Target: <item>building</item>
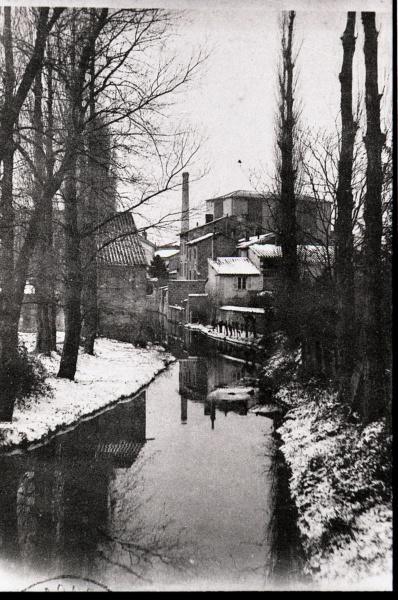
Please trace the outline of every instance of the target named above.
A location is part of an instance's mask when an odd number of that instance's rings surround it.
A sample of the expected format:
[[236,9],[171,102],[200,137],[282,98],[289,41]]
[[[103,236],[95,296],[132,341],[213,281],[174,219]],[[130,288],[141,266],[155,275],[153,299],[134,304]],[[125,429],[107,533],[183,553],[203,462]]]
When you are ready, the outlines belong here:
[[124,341],[137,341],[141,336],[145,338],[145,334],[142,330],[142,316],[145,311],[146,305],[147,259],[131,213],[117,213],[100,229],[97,241],[97,253],[96,258],[98,290],[98,334]]
[[181,234],[179,279],[186,279],[190,280],[203,279],[207,279],[208,269],[207,259],[211,258],[213,259],[219,256],[232,256],[236,255],[236,245],[239,239],[246,234],[246,226],[233,217],[225,216],[220,218],[196,227]]
[[151,263],[155,254],[156,246],[154,243],[149,240],[146,231],[139,234],[139,240],[144,251],[146,258],[148,267]]
[[[242,255],[237,249],[237,245],[253,240],[263,243],[264,238],[268,236],[268,243],[278,243],[278,200],[275,195],[243,190],[238,190],[222,196],[206,200],[205,224],[189,229],[189,174],[184,172],[183,177],[180,261],[177,278],[182,279],[199,279],[207,277],[207,258],[215,259],[220,256],[237,256]],[[300,196],[297,201],[298,242],[302,244],[329,244],[332,206],[329,202],[316,200],[308,196]]]
[[205,290],[215,307],[227,304],[229,305],[248,306],[258,292],[263,289],[263,277],[260,270],[247,258],[233,257],[220,257],[216,259],[208,259],[209,270],[208,271],[208,279],[205,286]]
[[[251,191],[239,190],[206,201],[206,222],[219,219],[225,216],[232,216],[245,226],[250,235],[259,235],[270,232],[278,234],[278,198],[273,194],[263,194]],[[303,244],[329,244],[332,212],[332,203],[302,195],[297,198],[297,209],[298,243]]]

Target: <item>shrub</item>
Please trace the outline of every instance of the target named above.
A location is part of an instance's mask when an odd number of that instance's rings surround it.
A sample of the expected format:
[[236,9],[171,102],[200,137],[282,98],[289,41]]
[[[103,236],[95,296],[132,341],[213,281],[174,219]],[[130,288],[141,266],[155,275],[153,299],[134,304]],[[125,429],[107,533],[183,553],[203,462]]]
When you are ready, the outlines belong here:
[[14,387],[15,396],[20,406],[27,398],[37,398],[40,396],[47,395],[51,392],[51,387],[46,381],[48,373],[44,366],[36,356],[30,355],[24,345],[20,344],[18,348],[18,353],[15,361],[11,364],[7,370],[7,384]]

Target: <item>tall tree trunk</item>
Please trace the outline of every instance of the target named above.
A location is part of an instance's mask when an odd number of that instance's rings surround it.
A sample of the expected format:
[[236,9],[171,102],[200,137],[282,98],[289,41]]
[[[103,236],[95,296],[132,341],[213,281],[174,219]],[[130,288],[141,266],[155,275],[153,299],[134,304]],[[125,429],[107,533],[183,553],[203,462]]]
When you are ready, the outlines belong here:
[[[1,225],[0,272],[1,289],[0,326],[0,421],[11,421],[15,399],[15,376],[18,348],[18,324],[19,314],[16,310],[14,291],[14,256],[15,218],[13,200],[13,180],[14,158],[13,124],[4,123],[10,130],[4,141],[3,152],[3,173],[1,185]],[[5,55],[4,97],[3,114],[7,115],[11,109],[13,99],[14,75],[11,11],[11,7],[4,7],[4,27],[3,42]]]
[[381,308],[382,304],[382,267],[381,252],[382,230],[382,186],[383,180],[381,154],[385,139],[380,126],[380,97],[378,90],[378,33],[376,29],[374,12],[362,12],[362,20],[364,31],[364,51],[366,75],[365,90],[367,125],[365,144],[367,156],[366,189],[364,208],[365,231],[364,238],[364,292],[365,308],[363,318],[364,348],[364,363],[363,410],[365,422],[371,421],[378,418],[383,413],[385,402],[385,359],[383,351],[382,322]]
[[[81,254],[81,238],[78,223],[77,167],[78,161],[75,153],[72,168],[69,173],[65,187],[65,207],[66,229],[65,260],[66,270],[65,293],[65,337],[58,377],[74,379],[77,363],[81,329],[81,305],[83,281]],[[74,133],[75,139],[78,145],[76,149],[81,149],[81,140],[84,129],[84,112],[83,103],[85,91],[85,79],[92,63],[92,54],[96,39],[105,25],[109,9],[101,9],[98,19],[92,19],[85,40],[77,59],[75,44],[72,45],[70,78],[72,82],[71,86],[70,109],[71,113],[70,128]],[[72,39],[76,40],[76,21],[72,19]]]
[[75,156],[72,167],[67,177],[64,190],[65,204],[65,228],[66,232],[65,243],[65,265],[66,269],[64,310],[65,314],[65,336],[58,377],[73,380],[76,372],[81,329],[81,298],[83,281],[80,252],[80,236],[78,228],[77,191],[77,157]]
[[43,94],[42,79],[42,71],[40,70],[35,78],[34,91],[35,98],[34,105],[33,125],[35,132],[35,137],[36,197],[35,204],[40,206],[41,215],[35,259],[37,264],[36,290],[37,296],[37,323],[36,352],[45,354],[49,356],[54,349],[51,328],[51,315],[52,293],[51,277],[53,270],[52,228],[52,198],[43,195],[43,187],[46,175],[46,159],[44,151],[44,137],[42,103]]
[[355,26],[356,16],[355,12],[348,12],[346,28],[342,37],[343,53],[343,59],[342,68],[339,76],[341,89],[341,121],[342,125],[341,146],[338,168],[338,184],[336,196],[337,208],[337,214],[335,230],[336,238],[336,264],[338,311],[337,334],[339,365],[340,396],[343,401],[349,400],[350,383],[353,372],[356,343],[354,276],[353,210],[354,206],[352,183],[354,148],[357,126],[353,116],[352,89],[352,67],[355,48]]
[[296,123],[296,117],[294,109],[294,73],[293,50],[293,32],[295,15],[295,11],[290,11],[283,22],[282,41],[282,51],[283,55],[280,79],[280,127],[278,140],[281,156],[280,178],[281,182],[280,201],[280,236],[282,252],[282,260],[283,280],[282,293],[284,298],[283,307],[286,333],[293,339],[297,336],[297,324],[296,307],[299,277],[297,249],[297,223],[295,186],[296,178],[295,155],[295,141],[294,131]]
[[[90,66],[89,105],[91,127],[88,133],[88,156],[87,165],[88,187],[84,212],[85,225],[90,229],[94,229],[98,224],[98,204],[100,200],[98,196],[102,193],[98,188],[98,163],[103,158],[98,156],[101,145],[97,149],[96,144],[95,128],[99,121],[95,119],[95,41],[93,38],[91,51],[92,55]],[[84,245],[85,265],[85,274],[82,299],[83,313],[83,330],[82,335],[84,342],[84,352],[90,355],[94,355],[94,345],[98,328],[98,316],[96,248],[96,233],[86,236]],[[91,8],[92,25],[94,13]]]
[[29,226],[29,231],[34,233],[33,237],[28,233],[16,261],[14,254],[14,233],[15,223],[13,201],[14,131],[17,124],[20,112],[28,94],[37,72],[41,68],[44,49],[47,37],[53,26],[65,9],[54,9],[52,16],[48,19],[50,8],[40,8],[36,31],[36,40],[29,59],[23,72],[19,86],[14,95],[15,75],[14,77],[11,7],[4,7],[4,24],[3,39],[5,63],[3,104],[0,116],[0,162],[3,166],[1,213],[2,221],[0,256],[0,276],[2,289],[0,295],[0,421],[11,421],[16,396],[18,341],[18,325],[31,252],[35,244],[36,222]]
[[[47,76],[47,125],[45,135],[46,167],[47,179],[52,180],[54,176],[54,169],[55,163],[53,147],[54,124],[53,105],[54,104],[53,73],[51,43],[49,39],[48,44],[47,55],[48,63],[46,72]],[[51,268],[49,273],[50,303],[49,317],[50,327],[51,350],[56,350],[56,319],[57,311],[56,292],[55,287],[56,283],[55,279],[56,267],[56,261],[54,243],[54,229],[52,199],[51,198],[51,218],[52,222],[50,231],[51,235],[51,248],[52,252],[51,259]]]

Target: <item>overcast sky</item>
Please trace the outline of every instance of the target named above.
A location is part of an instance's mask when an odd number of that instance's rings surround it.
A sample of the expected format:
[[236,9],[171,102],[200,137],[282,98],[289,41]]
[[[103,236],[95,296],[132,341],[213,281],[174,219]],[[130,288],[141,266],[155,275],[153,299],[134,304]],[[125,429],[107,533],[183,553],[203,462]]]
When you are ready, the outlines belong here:
[[[274,142],[273,122],[276,104],[276,68],[280,50],[278,23],[278,15],[282,9],[296,9],[296,40],[300,50],[297,66],[299,70],[299,96],[303,106],[302,125],[331,129],[338,115],[339,105],[339,87],[338,74],[341,68],[342,50],[340,37],[345,27],[347,10],[376,10],[380,29],[379,44],[380,87],[385,80],[386,73],[391,77],[392,0],[305,0],[288,2],[273,0],[157,0],[105,2],[97,0],[94,6],[161,7],[187,10],[178,31],[178,39],[175,43],[183,58],[189,54],[191,49],[200,45],[211,50],[205,72],[178,100],[175,109],[182,118],[205,133],[207,140],[201,151],[201,160],[188,168],[192,180],[206,163],[210,169],[206,176],[190,186],[190,199],[193,206],[199,206],[205,199],[240,189],[252,189],[252,172],[264,174],[271,173]],[[357,19],[358,38],[355,56],[355,80],[361,85],[363,74],[362,27],[359,13]],[[179,191],[166,196],[152,209],[156,214],[179,209],[181,195]],[[87,5],[91,2],[55,2],[47,0],[46,6]],[[204,213],[191,219],[191,226],[204,222]],[[163,240],[178,239],[174,232],[167,232]]]

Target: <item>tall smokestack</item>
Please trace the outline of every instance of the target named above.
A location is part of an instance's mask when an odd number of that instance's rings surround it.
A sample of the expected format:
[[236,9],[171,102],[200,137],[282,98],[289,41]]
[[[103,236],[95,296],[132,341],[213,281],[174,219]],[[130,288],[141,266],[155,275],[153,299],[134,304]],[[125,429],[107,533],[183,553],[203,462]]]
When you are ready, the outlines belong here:
[[184,233],[189,230],[189,173],[185,171],[182,175],[183,179],[182,190],[182,203],[181,224],[181,233]]

